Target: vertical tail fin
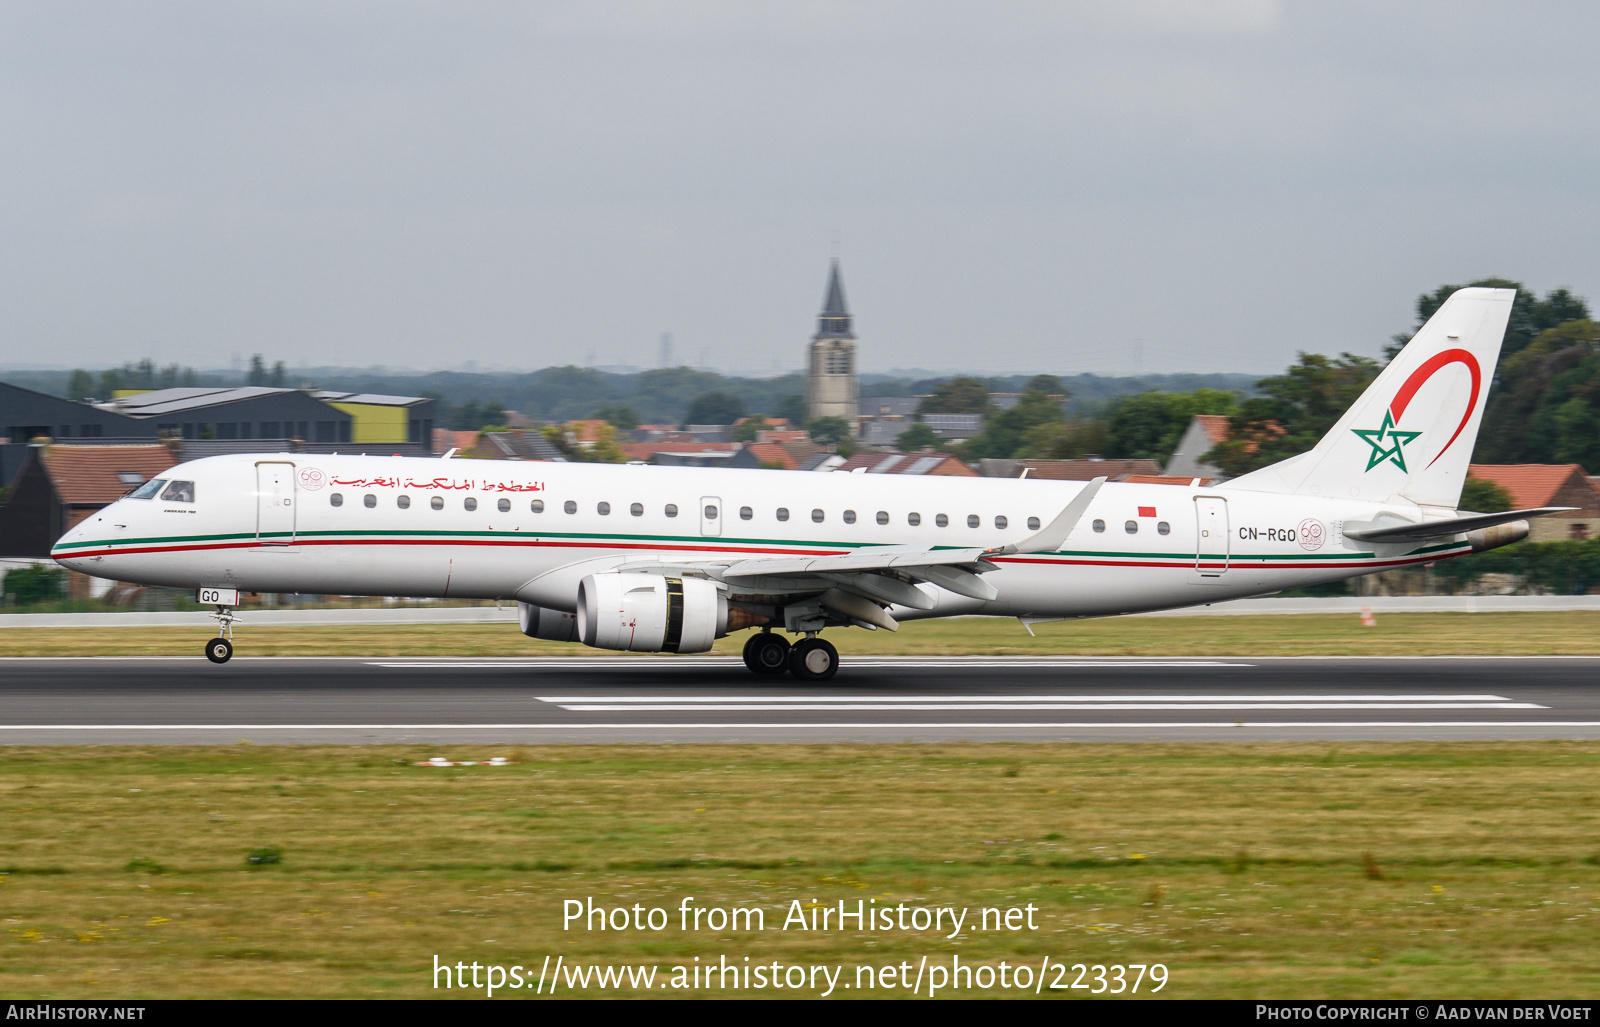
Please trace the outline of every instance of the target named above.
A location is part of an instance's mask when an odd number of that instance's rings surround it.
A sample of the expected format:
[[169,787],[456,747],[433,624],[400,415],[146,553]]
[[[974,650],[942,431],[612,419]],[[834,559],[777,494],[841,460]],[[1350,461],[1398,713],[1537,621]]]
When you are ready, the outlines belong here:
[[1468,288],[1454,292],[1312,451],[1233,479],[1225,487],[1255,491],[1385,501],[1398,497],[1420,505],[1455,508],[1459,501],[1514,297],[1512,289]]

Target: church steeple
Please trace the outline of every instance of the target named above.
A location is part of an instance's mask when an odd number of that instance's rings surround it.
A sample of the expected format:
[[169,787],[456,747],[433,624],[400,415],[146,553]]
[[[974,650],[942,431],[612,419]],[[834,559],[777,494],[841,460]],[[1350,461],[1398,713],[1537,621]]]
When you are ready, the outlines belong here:
[[853,423],[857,413],[859,387],[856,372],[856,344],[841,279],[838,258],[831,262],[826,298],[818,321],[818,329],[809,346],[807,366],[807,418],[839,417]]
[[846,302],[840,274],[838,257],[832,259],[827,292],[823,308],[819,318],[819,324],[816,338],[854,338],[851,329],[851,319]]

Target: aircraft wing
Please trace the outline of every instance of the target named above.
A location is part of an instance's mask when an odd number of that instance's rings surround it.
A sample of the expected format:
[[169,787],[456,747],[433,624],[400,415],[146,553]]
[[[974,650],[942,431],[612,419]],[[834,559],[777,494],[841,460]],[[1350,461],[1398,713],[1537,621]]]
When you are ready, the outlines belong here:
[[1358,541],[1391,543],[1420,542],[1495,526],[1532,517],[1578,509],[1570,507],[1543,507],[1488,514],[1471,514],[1448,519],[1415,523],[1407,523],[1352,529],[1348,527],[1343,531],[1344,536]]

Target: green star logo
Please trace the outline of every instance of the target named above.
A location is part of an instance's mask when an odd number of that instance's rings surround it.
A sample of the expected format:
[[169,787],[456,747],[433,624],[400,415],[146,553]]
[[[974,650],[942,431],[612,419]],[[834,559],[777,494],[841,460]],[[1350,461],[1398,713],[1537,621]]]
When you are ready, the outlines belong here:
[[1382,425],[1377,429],[1354,429],[1352,430],[1373,448],[1365,470],[1369,471],[1387,459],[1403,472],[1407,472],[1402,447],[1419,437],[1422,432],[1408,432],[1395,430],[1391,413],[1386,410]]

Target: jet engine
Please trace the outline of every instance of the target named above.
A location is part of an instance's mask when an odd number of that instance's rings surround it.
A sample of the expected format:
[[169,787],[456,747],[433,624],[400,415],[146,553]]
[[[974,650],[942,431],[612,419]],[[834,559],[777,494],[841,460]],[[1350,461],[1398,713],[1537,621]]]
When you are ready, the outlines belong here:
[[519,624],[524,634],[534,638],[564,642],[578,641],[577,614],[540,607],[518,601]]
[[583,577],[579,585],[576,618],[577,638],[588,646],[613,650],[651,652],[698,653],[711,650],[714,640],[728,633],[729,603],[711,580],[640,573],[606,572]]

